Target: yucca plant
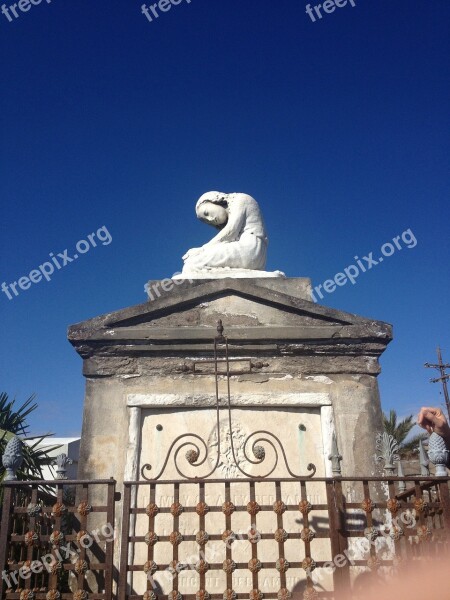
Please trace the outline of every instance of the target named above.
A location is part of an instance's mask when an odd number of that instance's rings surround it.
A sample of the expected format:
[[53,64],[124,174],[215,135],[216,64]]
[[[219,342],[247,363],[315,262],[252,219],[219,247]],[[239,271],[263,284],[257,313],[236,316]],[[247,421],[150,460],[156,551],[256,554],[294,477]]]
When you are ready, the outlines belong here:
[[410,457],[418,453],[419,441],[428,439],[428,435],[424,433],[416,435],[406,441],[409,433],[416,423],[413,415],[410,415],[400,421],[395,410],[390,410],[389,417],[383,412],[383,423],[384,429],[388,434],[392,435],[397,442],[399,447],[399,454],[402,459]]
[[[57,445],[43,449],[38,447],[45,438],[53,436],[53,434],[47,434],[39,436],[29,436],[29,426],[27,419],[31,413],[37,409],[38,405],[35,401],[35,394],[31,395],[19,408],[15,408],[15,399],[10,400],[7,393],[3,392],[0,395],[0,455],[3,455],[7,443],[14,435],[25,442],[32,442],[23,444],[24,461],[21,468],[17,473],[18,480],[36,480],[43,479],[43,473],[42,468],[47,465],[51,465],[53,458],[48,454],[61,446]],[[5,470],[2,463],[0,463],[0,484],[3,480],[5,475]]]

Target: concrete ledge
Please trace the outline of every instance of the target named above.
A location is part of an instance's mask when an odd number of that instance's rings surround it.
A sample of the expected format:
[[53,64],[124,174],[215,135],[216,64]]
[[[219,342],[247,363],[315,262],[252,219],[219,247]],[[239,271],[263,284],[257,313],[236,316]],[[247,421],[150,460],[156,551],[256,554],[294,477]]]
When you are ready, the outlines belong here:
[[[297,407],[310,407],[314,408],[331,405],[329,394],[325,393],[306,393],[268,394],[233,394],[232,401],[232,407],[242,406],[251,407],[261,406],[272,407],[282,406]],[[200,394],[193,396],[189,394],[127,394],[127,407],[149,408],[194,407],[214,407],[216,403],[215,395],[209,394]],[[219,404],[226,407],[227,402],[224,397]]]

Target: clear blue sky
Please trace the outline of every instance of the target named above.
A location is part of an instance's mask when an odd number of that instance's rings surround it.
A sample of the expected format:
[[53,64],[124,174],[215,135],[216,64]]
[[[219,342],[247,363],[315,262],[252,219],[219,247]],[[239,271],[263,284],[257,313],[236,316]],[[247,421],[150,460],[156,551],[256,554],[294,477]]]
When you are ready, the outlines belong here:
[[2,222],[0,282],[12,283],[67,248],[72,256],[76,242],[105,225],[113,242],[94,248],[54,274],[51,280],[32,284],[12,300],[0,292],[2,389],[22,400],[35,391],[41,408],[32,421],[34,432],[53,431],[60,436],[80,433],[84,387],[81,360],[65,337],[68,325],[144,301],[143,285],[147,280],[166,277],[181,269],[181,254],[207,240],[212,231],[195,219],[194,204],[199,195],[211,189],[249,192],[259,201],[267,222],[270,240],[268,269],[282,269],[290,276],[309,276],[317,286],[372,250],[376,258],[382,245],[409,228],[418,240],[415,248],[404,248],[351,283],[324,297],[322,304],[394,324],[395,339],[382,358],[383,372],[379,379],[384,409],[396,408],[400,415],[415,411],[422,403],[440,403],[439,387],[427,382],[433,374],[422,363],[433,360],[439,343],[450,361],[449,324],[449,70],[449,0],[358,0],[314,22],[306,15],[304,0],[186,0],[150,23],[141,12],[141,0],[45,0],[11,21],[0,13],[2,108],[0,113]]

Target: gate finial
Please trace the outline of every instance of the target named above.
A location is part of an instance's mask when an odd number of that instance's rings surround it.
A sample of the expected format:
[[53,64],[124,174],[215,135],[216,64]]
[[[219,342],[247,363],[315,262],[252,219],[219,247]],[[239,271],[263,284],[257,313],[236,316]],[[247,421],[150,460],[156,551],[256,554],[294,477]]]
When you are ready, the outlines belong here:
[[218,331],[217,339],[223,339],[224,336],[223,335],[224,330],[223,323],[221,319],[219,319],[217,325],[217,333]]
[[394,463],[400,459],[398,452],[399,452],[399,447],[397,442],[394,437],[386,432],[377,434],[376,440],[376,449],[379,454],[377,456],[377,461],[384,461],[384,469],[387,475],[394,475],[395,468]]
[[16,474],[22,465],[24,459],[23,450],[23,443],[17,436],[13,436],[6,445],[2,459],[2,463],[6,470],[4,481],[9,481],[16,480],[17,476]]
[[332,470],[333,476],[338,477],[342,476],[340,463],[343,458],[339,452],[337,442],[336,435],[333,431],[331,445],[331,452],[328,458],[332,463]]
[[430,476],[430,472],[429,465],[430,462],[422,441],[423,440],[419,440],[419,459],[421,470],[421,475],[424,476]]

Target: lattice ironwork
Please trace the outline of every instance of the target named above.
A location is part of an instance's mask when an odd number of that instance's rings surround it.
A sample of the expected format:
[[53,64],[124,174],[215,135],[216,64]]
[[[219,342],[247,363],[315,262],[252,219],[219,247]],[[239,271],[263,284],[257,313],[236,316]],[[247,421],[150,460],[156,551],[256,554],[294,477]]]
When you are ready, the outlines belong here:
[[[292,485],[292,479],[261,479],[257,481],[253,479],[243,479],[198,481],[194,483],[181,481],[165,482],[140,482],[126,483],[124,493],[124,515],[129,515],[123,524],[122,540],[121,583],[127,579],[129,573],[147,575],[137,581],[138,594],[133,580],[128,592],[125,585],[121,587],[120,599],[160,596],[190,600],[209,598],[277,598],[290,598],[287,581],[288,571],[297,570],[306,573],[304,580],[312,585],[309,575],[316,563],[311,555],[311,543],[314,538],[327,538],[328,534],[316,525],[317,532],[312,533],[310,510],[306,510],[308,477],[296,482],[299,503],[287,504],[283,501],[282,485]],[[278,579],[278,588],[269,594],[264,588],[263,582],[268,570]],[[196,581],[196,589],[189,593],[183,590],[182,576],[187,570]],[[251,584],[248,593],[236,591],[235,579],[238,573]],[[273,502],[266,504],[259,497],[260,486],[272,489]],[[221,580],[223,590],[211,589],[206,580],[215,572],[217,581]],[[133,508],[133,498],[148,498],[148,504]],[[327,511],[327,503],[310,506],[313,511]],[[137,545],[146,545],[146,551],[136,560]],[[186,517],[184,525],[192,528],[188,533],[179,525],[182,516]],[[155,551],[161,547],[163,560],[156,560]],[[290,525],[286,524],[285,512],[292,514]],[[267,561],[267,555],[273,548],[276,556]],[[268,515],[272,523],[272,528],[263,524]],[[192,552],[192,543],[197,544],[197,553]],[[165,506],[169,489],[170,506]],[[265,556],[260,548],[266,542]],[[169,580],[170,590],[163,589]],[[189,494],[184,492],[184,488],[189,488]],[[170,524],[164,516],[170,516]],[[134,552],[128,553],[134,544]],[[296,519],[295,529],[291,526]]]
[[[119,600],[166,598],[181,600],[223,599],[252,600],[256,598],[284,600],[293,596],[307,598],[339,598],[339,591],[349,598],[349,588],[357,585],[360,570],[399,569],[424,555],[449,552],[450,502],[448,482],[434,478],[387,479],[374,477],[366,479],[350,478],[328,479],[213,479],[194,482],[178,481],[129,482],[125,484]],[[398,487],[402,481],[409,485],[408,491],[400,494]],[[380,490],[382,485],[389,490],[389,500]],[[294,485],[298,493],[292,493]]]
[[112,598],[115,497],[115,480],[83,481],[54,480],[46,482],[5,482],[0,535],[0,565],[7,567],[3,572],[0,600],[87,600],[108,600]]
[[[214,369],[216,386],[217,456],[209,456],[209,445],[196,433],[182,433],[171,444],[158,473],[148,463],[141,469],[142,481],[124,482],[121,532],[114,532],[115,481],[45,481],[54,491],[54,496],[45,495],[43,482],[6,482],[0,534],[0,565],[7,568],[6,576],[49,555],[48,569],[8,586],[3,578],[0,600],[113,600],[113,539],[121,539],[117,600],[287,600],[325,598],[347,600],[355,593],[364,595],[364,585],[358,590],[360,571],[398,570],[424,555],[450,552],[450,497],[448,477],[395,477],[390,472],[384,477],[349,478],[337,476],[332,478],[316,477],[315,465],[308,465],[309,474],[298,475],[292,471],[281,440],[268,430],[251,432],[238,449],[233,438],[228,343],[220,322],[214,344]],[[237,478],[215,478],[222,451],[220,411],[227,412],[228,433]],[[109,542],[92,535],[93,529],[111,524]],[[225,408],[220,401],[218,381],[225,374],[227,387]],[[333,474],[339,473],[340,453],[335,445],[330,456],[334,460]],[[278,466],[286,470],[290,477],[273,477]],[[94,541],[88,549],[83,546],[85,535]],[[68,545],[70,557],[61,557],[61,550]],[[174,466],[179,477],[167,476]],[[194,366],[193,373],[205,373]]]
[[[443,534],[450,530],[450,506],[447,480],[391,478],[391,472],[384,478],[318,478],[314,464],[308,464],[309,475],[292,472],[281,440],[268,430],[255,431],[246,437],[238,453],[233,436],[230,382],[230,359],[227,339],[220,321],[214,347],[214,365],[216,400],[216,457],[209,456],[209,447],[197,433],[182,433],[172,443],[157,473],[149,463],[141,468],[142,482],[125,482],[123,528],[122,532],[119,600],[155,600],[163,597],[172,600],[288,600],[293,594],[304,599],[348,597],[352,567],[374,570],[398,567],[402,557],[418,556],[428,550],[426,541],[432,539],[436,545],[448,543]],[[221,457],[220,411],[227,410],[231,454],[240,479],[215,479]],[[415,511],[414,531],[395,520],[400,511]],[[226,407],[222,410],[219,395],[219,377],[224,375],[227,383]],[[245,464],[263,467],[270,453],[270,464],[257,475],[243,467],[237,456],[244,456]],[[279,464],[288,471],[290,478],[271,478]],[[168,481],[164,477],[173,465],[181,479]],[[341,458],[336,449],[334,453],[336,476]],[[204,372],[193,365],[193,374]],[[354,547],[355,542],[365,542],[366,546]],[[322,575],[331,566],[331,576]],[[293,485],[297,495],[294,502],[292,492]],[[200,476],[193,474],[192,468],[197,468]],[[243,518],[248,527],[243,534]],[[411,489],[403,493],[408,481]],[[382,537],[389,541],[380,544]]]
[[[355,566],[365,566],[374,571],[383,567],[398,567],[402,564],[410,565],[411,560],[430,554],[450,553],[449,537],[450,527],[450,505],[449,478],[442,480],[433,477],[387,478],[344,479],[340,480],[343,486],[347,483],[347,491],[344,497],[348,499],[357,494],[362,500],[343,501],[344,519],[341,551],[349,548],[364,537],[367,541],[365,555],[357,557],[353,562]],[[347,493],[350,486],[353,492]],[[402,491],[405,486],[407,491]]]

